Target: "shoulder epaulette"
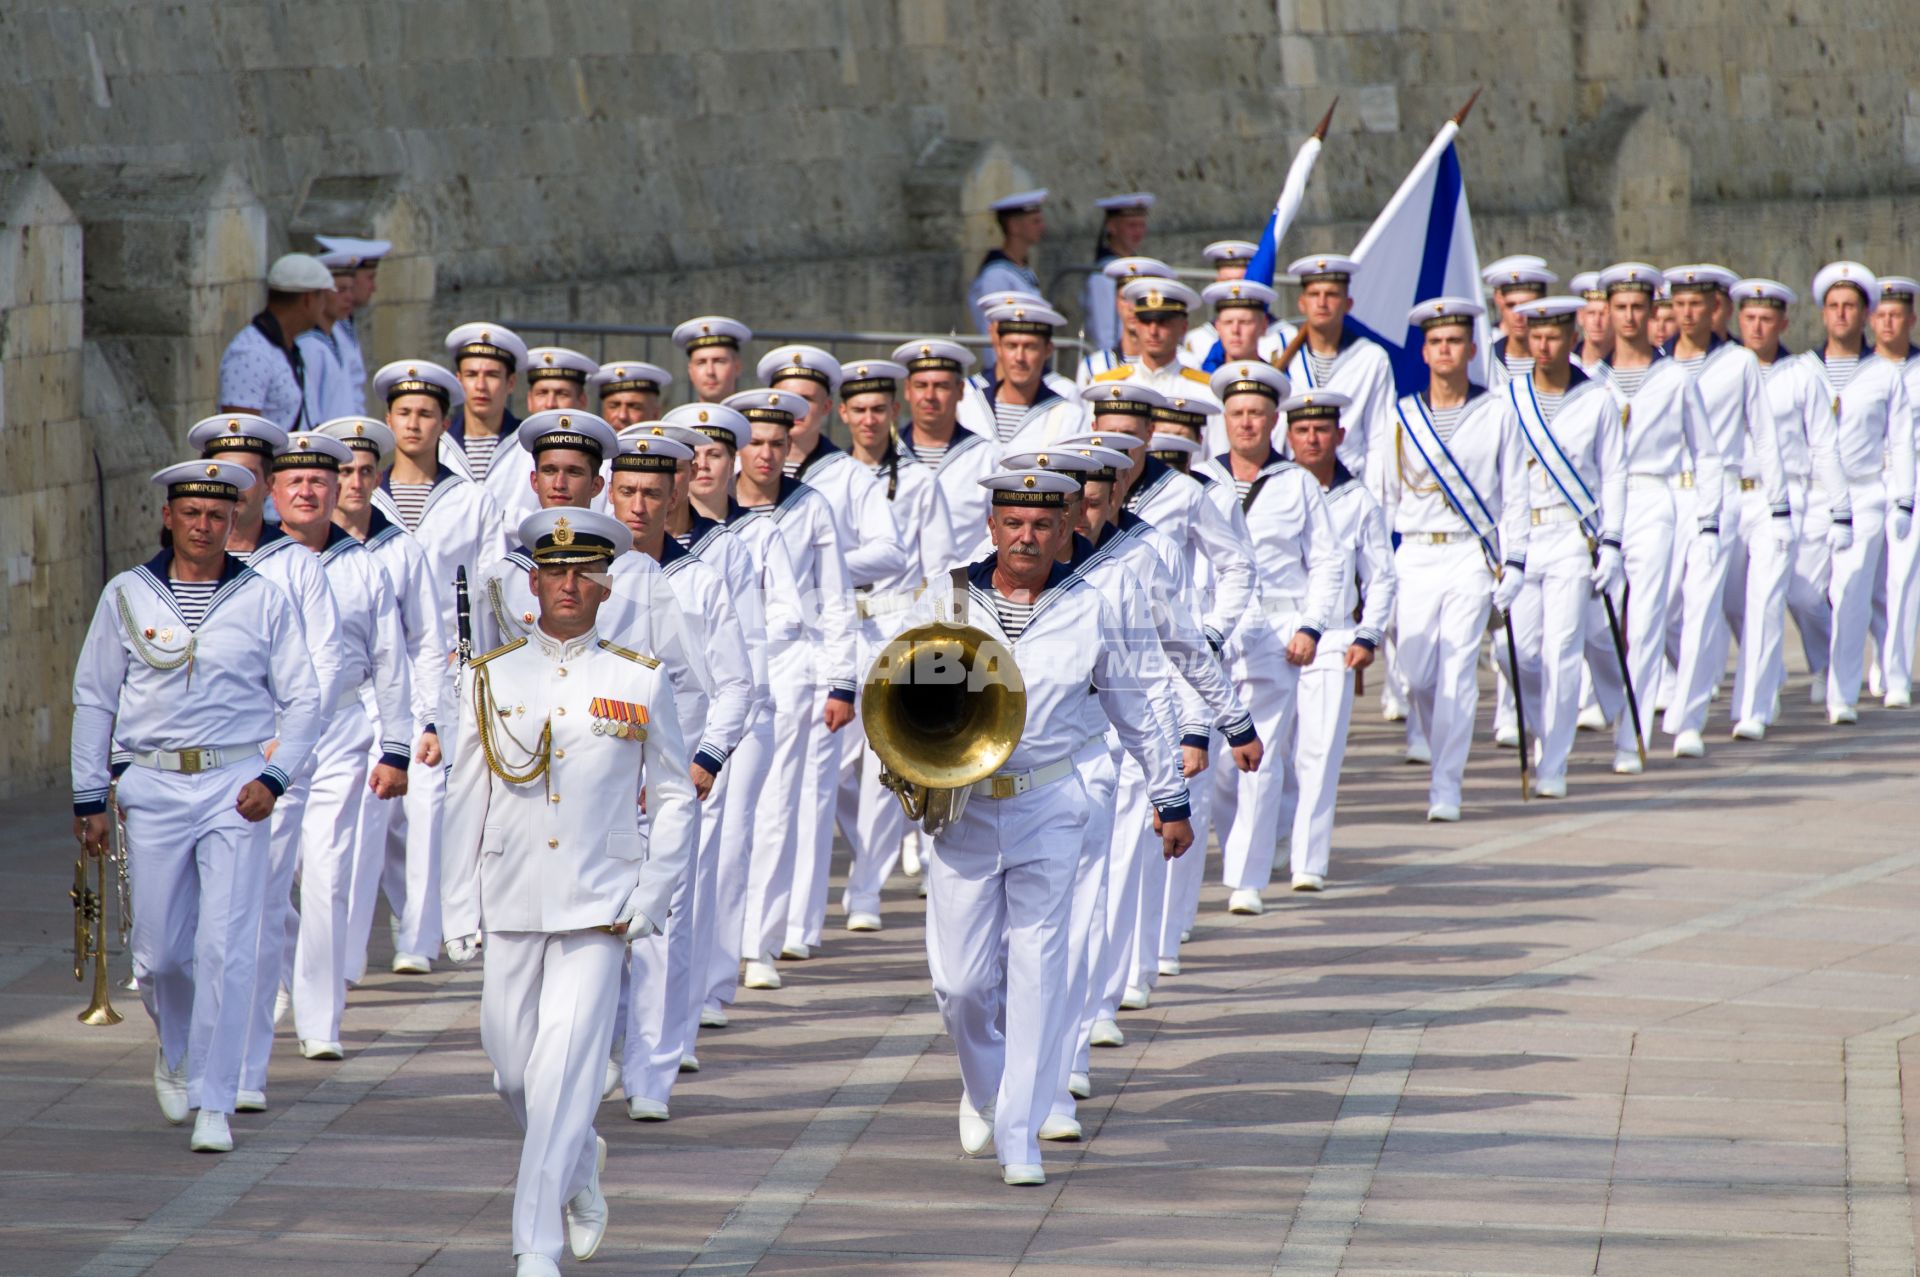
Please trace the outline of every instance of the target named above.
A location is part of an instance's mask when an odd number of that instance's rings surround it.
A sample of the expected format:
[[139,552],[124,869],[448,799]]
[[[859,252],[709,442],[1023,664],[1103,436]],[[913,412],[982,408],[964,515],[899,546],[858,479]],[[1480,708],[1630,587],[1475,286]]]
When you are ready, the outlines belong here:
[[1196,369],[1188,367],[1182,367],[1181,374],[1186,379],[1210,386],[1211,378],[1206,374]]
[[657,669],[661,663],[657,658],[650,657],[633,650],[623,647],[605,639],[600,639],[598,645],[601,649],[640,664],[650,669]]
[[523,636],[495,648],[473,659],[470,663],[470,667],[477,667],[488,661],[522,647],[529,641]]
[[1093,381],[1108,381],[1121,380],[1130,377],[1133,371],[1133,365],[1123,363],[1094,374]]

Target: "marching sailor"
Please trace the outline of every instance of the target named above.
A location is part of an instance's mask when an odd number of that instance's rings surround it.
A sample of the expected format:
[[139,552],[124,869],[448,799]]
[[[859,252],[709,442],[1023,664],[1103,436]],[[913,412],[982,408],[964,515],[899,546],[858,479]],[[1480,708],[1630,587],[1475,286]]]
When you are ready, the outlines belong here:
[[[1066,319],[1044,303],[1024,298],[991,299],[986,313],[995,357],[990,375],[984,372],[971,381],[975,393],[964,398],[958,414],[959,427],[997,443],[1003,453],[1035,448],[1080,429],[1084,420],[1083,406],[1076,397],[1061,396],[1045,376],[1053,355],[1055,330],[1065,325]],[[982,544],[978,525],[959,548],[965,554]]]
[[1483,269],[1482,278],[1495,301],[1500,335],[1493,341],[1487,372],[1487,387],[1498,392],[1508,381],[1531,372],[1524,322],[1515,313],[1516,307],[1544,296],[1548,288],[1558,281],[1558,276],[1546,268],[1546,262],[1537,256],[1522,254],[1500,258]]
[[[1905,535],[1889,531],[1885,563],[1876,577],[1872,629],[1876,657],[1870,681],[1888,709],[1911,706],[1912,672],[1917,633],[1920,629],[1920,538],[1909,529]],[[1920,430],[1920,351],[1911,344],[1920,284],[1908,277],[1880,276],[1880,301],[1872,316],[1876,354],[1894,364],[1901,374],[1910,404],[1915,408],[1916,430]],[[1889,480],[1893,462],[1889,459]]]
[[[530,417],[547,411],[587,411],[587,379],[598,372],[598,365],[585,355],[562,347],[541,347],[527,350],[525,367],[527,404]],[[533,474],[538,467],[524,434],[514,431],[515,448],[504,443],[494,457],[484,484],[499,504],[508,527],[543,506]],[[598,473],[604,484],[605,466]]]
[[[521,369],[527,366],[528,349],[517,335],[497,323],[477,322],[460,325],[447,334],[444,343],[457,378],[457,394],[451,395],[452,416],[446,421],[442,457],[467,477],[485,485],[503,448],[509,451],[520,421],[508,407]],[[376,373],[376,395],[387,398],[380,390]],[[382,374],[396,367],[389,363]]]
[[687,320],[675,327],[671,339],[686,357],[688,382],[697,403],[719,404],[736,393],[743,368],[741,349],[752,337],[751,330],[738,321],[724,316],[710,315]]
[[1101,269],[1101,273],[1113,282],[1116,291],[1113,303],[1118,323],[1117,339],[1110,344],[1093,348],[1087,352],[1076,370],[1075,383],[1082,390],[1097,376],[1137,363],[1141,357],[1141,336],[1131,303],[1125,295],[1125,287],[1137,280],[1146,278],[1174,280],[1177,275],[1172,267],[1155,258],[1139,256],[1111,258]]
[[999,451],[991,432],[980,434],[958,425],[959,412],[968,392],[967,371],[975,360],[970,351],[956,342],[938,338],[925,338],[901,344],[890,357],[907,369],[906,398],[910,419],[897,430],[901,448],[932,471],[949,518],[950,540],[957,560],[980,544],[988,513],[986,494],[978,482],[996,469]]
[[[134,924],[131,947],[140,993],[159,1039],[152,1075],[162,1114],[176,1125],[198,1108],[191,1148],[222,1153],[233,1147],[227,1116],[236,1108],[267,877],[268,815],[306,761],[321,727],[322,693],[297,612],[285,593],[225,551],[238,497],[258,480],[248,468],[218,460],[167,466],[152,481],[167,493],[161,516],[170,544],[146,564],[116,575],[104,589],[76,665],[71,755],[76,837],[89,857],[108,853],[112,803],[124,811]],[[131,764],[114,785],[109,754],[126,750]],[[277,742],[273,762],[261,756],[268,741]]]
[[1141,276],[1122,286],[1121,296],[1130,308],[1131,321],[1139,339],[1138,358],[1092,374],[1091,385],[1102,386],[1124,381],[1147,386],[1165,397],[1210,398],[1207,374],[1180,361],[1180,345],[1188,331],[1190,312],[1201,304],[1199,295],[1178,280]]
[[1349,472],[1358,475],[1377,498],[1384,494],[1391,463],[1384,450],[1393,437],[1395,393],[1391,362],[1383,346],[1350,330],[1345,321],[1352,308],[1351,279],[1361,266],[1354,259],[1328,253],[1295,260],[1288,270],[1300,280],[1300,304],[1308,337],[1285,371],[1295,389],[1336,391],[1350,401],[1340,414],[1346,437],[1338,456]]
[[[1203,300],[1214,305],[1214,288],[1219,284],[1243,280],[1250,260],[1257,251],[1258,245],[1250,241],[1222,240],[1208,244],[1202,251],[1205,258],[1214,265],[1216,279],[1202,290]],[[1194,367],[1201,367],[1219,336],[1215,322],[1209,322],[1191,328],[1182,345],[1183,358]]]
[[1601,361],[1611,354],[1614,342],[1611,318],[1605,291],[1599,286],[1599,272],[1587,271],[1574,275],[1570,282],[1570,288],[1584,303],[1578,317],[1578,344],[1574,362],[1590,377]]
[[589,383],[599,394],[599,415],[618,432],[641,422],[660,418],[663,391],[672,383],[671,373],[655,365],[638,360],[603,364],[589,379]]
[[461,964],[484,953],[480,1030],[499,1093],[525,1134],[514,1198],[512,1241],[519,1277],[556,1277],[563,1243],[577,1260],[592,1257],[607,1228],[607,1202],[599,1187],[603,1142],[593,1133],[627,945],[659,931],[693,851],[697,805],[671,684],[657,659],[602,638],[594,622],[609,591],[597,578],[632,537],[625,525],[598,512],[558,506],[531,514],[518,529],[534,563],[529,589],[539,601],[539,617],[525,635],[473,661],[460,707],[449,787],[443,888],[448,957]]
[[1031,265],[1031,252],[1045,234],[1046,226],[1043,207],[1049,192],[1043,188],[1008,195],[989,203],[989,209],[996,217],[1002,236],[1002,245],[987,252],[969,288],[967,299],[968,308],[983,335],[988,331],[981,301],[992,293],[1009,290],[1041,295],[1041,284]]

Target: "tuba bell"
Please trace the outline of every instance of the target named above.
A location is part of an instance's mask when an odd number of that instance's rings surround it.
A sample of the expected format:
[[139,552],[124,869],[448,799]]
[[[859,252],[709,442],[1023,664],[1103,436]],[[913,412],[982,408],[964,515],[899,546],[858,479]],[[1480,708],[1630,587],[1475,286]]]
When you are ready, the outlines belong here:
[[1015,751],[1025,726],[1026,694],[1023,678],[1008,649],[982,629],[937,620],[903,631],[879,653],[868,673],[863,690],[862,718],[869,742],[882,764],[881,784],[895,794],[909,818],[931,835],[958,820],[973,785],[997,771]]

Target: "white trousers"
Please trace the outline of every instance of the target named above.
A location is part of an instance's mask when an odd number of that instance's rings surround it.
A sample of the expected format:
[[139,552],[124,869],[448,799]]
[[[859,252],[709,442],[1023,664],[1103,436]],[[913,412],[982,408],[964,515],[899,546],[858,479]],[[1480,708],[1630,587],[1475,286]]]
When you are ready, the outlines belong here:
[[[1626,641],[1629,671],[1639,712],[1642,747],[1650,745],[1654,728],[1653,698],[1664,657],[1664,639],[1668,623],[1669,583],[1673,566],[1674,506],[1671,490],[1664,486],[1629,486],[1623,540],[1627,593],[1621,618]],[[1633,716],[1625,707],[1617,662],[1611,665],[1603,660],[1591,664],[1597,699],[1608,718],[1615,722],[1615,752],[1636,752]]]
[[538,1253],[559,1262],[564,1244],[563,1205],[589,1183],[597,1160],[593,1119],[601,1098],[626,944],[602,930],[557,933],[495,932],[486,936],[481,1011],[482,1045],[494,1069],[496,1089],[525,1135],[517,1174],[512,1221],[512,1253]]
[[1290,736],[1301,669],[1286,661],[1285,648],[1295,629],[1294,617],[1284,616],[1271,621],[1251,616],[1243,624],[1227,669],[1266,747],[1258,770],[1223,775],[1217,783],[1234,791],[1224,803],[1216,795],[1215,824],[1221,835],[1223,880],[1230,890],[1249,889],[1263,892],[1270,884],[1279,835],[1285,749],[1283,743]]
[[830,732],[820,717],[825,701],[825,686],[816,689],[816,700],[810,720],[794,815],[795,841],[793,882],[782,945],[802,944],[813,950],[821,945],[828,897],[837,794],[845,732]]
[[[1191,822],[1194,833],[1194,845],[1185,855],[1164,863],[1167,881],[1159,947],[1160,958],[1178,959],[1183,935],[1191,929],[1197,917],[1199,901],[1206,874],[1208,845],[1211,833],[1216,776],[1203,775],[1190,785]],[[1211,737],[1209,752],[1209,771],[1232,776],[1237,770],[1223,736],[1216,732]]]
[[299,921],[292,902],[293,881],[298,864],[299,837],[314,768],[311,759],[308,765],[278,800],[270,817],[262,903],[240,1075],[239,1089],[264,1091],[274,1036],[273,1010],[277,994],[290,981],[293,944]]
[[239,1085],[266,880],[268,823],[248,823],[234,808],[240,790],[260,773],[257,757],[191,776],[131,765],[119,778],[115,800],[125,813],[132,914],[131,950],[142,1001],[153,1022],[169,1067],[187,1069],[189,1107],[232,1114]]
[[1478,543],[1470,541],[1433,545],[1405,539],[1395,552],[1400,658],[1409,686],[1409,733],[1427,741],[1432,755],[1428,804],[1460,806],[1464,771],[1471,741],[1478,696],[1477,665],[1490,611],[1493,581]]
[[[1618,685],[1618,662],[1601,604],[1591,584],[1591,555],[1578,524],[1549,524],[1532,529],[1523,587],[1512,611],[1529,730],[1541,744],[1534,770],[1537,779],[1564,779],[1580,712],[1586,666],[1613,669],[1613,684]],[[1504,640],[1497,637],[1494,651],[1504,660]]]
[[1694,489],[1675,489],[1675,537],[1669,579],[1666,654],[1675,667],[1662,728],[1669,735],[1704,730],[1712,692],[1724,672],[1731,644],[1724,599],[1730,566],[1735,558],[1743,559],[1737,485],[1723,497],[1718,554],[1709,562],[1707,536],[1698,527],[1697,495]]
[[299,852],[301,900],[291,978],[294,1016],[298,1038],[330,1041],[339,1040],[347,977],[349,898],[363,802],[389,805],[367,791],[369,753],[374,743],[374,726],[356,695],[342,698],[315,750],[315,769],[300,826]]
[[[628,944],[613,1039],[624,1042],[619,1058],[624,1092],[628,1098],[642,1097],[668,1103],[684,1055],[692,1052],[696,1016],[688,1014],[692,1002],[699,866],[698,859],[674,886],[667,915],[656,934]],[[704,847],[704,828],[696,830],[696,857]],[[706,805],[702,804],[698,824],[705,825]]]
[[[1782,545],[1776,540],[1771,510],[1762,490],[1743,492],[1740,505],[1741,540],[1730,566],[1726,597],[1730,626],[1739,632],[1740,651],[1731,710],[1735,723],[1749,718],[1771,724],[1773,699],[1779,691],[1783,662],[1787,593],[1794,544]],[[1801,512],[1804,499],[1804,484],[1789,493],[1794,511]]]
[[1293,873],[1328,874],[1338,783],[1346,749],[1354,694],[1354,676],[1344,665],[1353,632],[1341,629],[1325,635],[1313,662],[1303,669],[1299,683],[1294,747],[1289,772],[1296,788],[1290,840],[1290,868]]
[[[705,969],[705,1007],[717,1010],[731,1002],[737,989],[748,918],[749,888],[756,856],[755,847],[767,836],[759,823],[759,803],[765,789],[770,768],[775,764],[775,715],[763,712],[752,723],[720,776],[724,791],[718,840],[713,937]],[[753,956],[759,957],[757,939]]]
[[377,895],[384,895],[397,928],[396,951],[433,958],[441,947],[440,885],[441,814],[444,806],[447,773],[444,765],[431,767],[416,762],[408,768],[408,793],[396,802],[369,801],[362,810],[373,814],[362,822],[363,829],[379,828],[379,837],[369,839],[372,861],[364,891],[357,875],[350,924],[354,930],[350,951],[350,978],[357,981],[363,974]]
[[823,689],[810,683],[788,684],[791,690],[783,694],[779,678],[773,682],[776,700],[771,747],[765,770],[765,781],[757,801],[741,943],[741,955],[749,961],[773,962],[786,941],[791,898],[796,890],[796,854],[802,827],[812,824],[812,814],[806,806],[803,784],[810,737],[822,710]]
[[1105,734],[1088,741],[1075,761],[1086,796],[1087,818],[1082,830],[1072,884],[1067,927],[1068,980],[1063,998],[1077,1013],[1066,1017],[1065,1034],[1053,1082],[1052,1112],[1072,1117],[1077,1103],[1067,1089],[1071,1072],[1088,1072],[1089,1033],[1099,1002],[1093,980],[1096,961],[1105,951],[1107,940],[1105,909],[1118,766]]
[[[1800,635],[1803,653],[1813,682],[1824,690],[1832,640],[1833,612],[1829,597],[1834,559],[1826,540],[1832,522],[1830,502],[1823,490],[1809,484],[1794,493],[1794,499],[1805,498],[1805,513],[1801,521],[1801,534],[1796,540],[1787,589],[1786,607]],[[1780,684],[1785,684],[1784,652],[1779,670]],[[1859,536],[1859,519],[1855,514],[1855,539]]]
[[928,869],[930,954],[939,954],[930,964],[945,1028],[954,1041],[967,1100],[978,1110],[993,1104],[995,1148],[1002,1165],[1041,1162],[1037,1130],[1052,1106],[1067,1030],[1078,1009],[1069,1004],[1068,926],[1074,877],[1088,817],[1087,793],[1076,775],[1005,801],[974,796],[960,820],[934,837]]
[[[684,997],[679,1009],[686,1023],[680,1048],[687,1054],[694,1053],[701,1011],[706,1004],[720,933],[718,926],[719,902],[719,870],[729,791],[738,775],[731,766],[738,753],[738,748],[717,776],[699,810],[695,858],[686,875],[693,887],[689,901],[690,921],[690,943],[684,980]],[[738,935],[737,924],[732,933]]]
[[1884,486],[1878,478],[1850,484],[1854,539],[1849,548],[1833,552],[1828,593],[1832,608],[1832,625],[1827,687],[1827,706],[1855,706],[1864,680],[1865,651],[1869,633],[1874,580],[1885,554],[1887,499]]
[[852,855],[841,903],[846,912],[880,913],[882,890],[898,862],[909,822],[895,795],[880,783],[882,764],[868,746],[860,718],[842,730],[842,765],[836,805],[838,827],[850,846]]
[[1910,527],[1906,537],[1896,537],[1890,528],[1886,531],[1886,551],[1877,574],[1872,609],[1872,630],[1883,692],[1911,695],[1916,640],[1920,638],[1920,530]]
[[[1096,1018],[1115,1018],[1127,985],[1139,982],[1140,953],[1138,944],[1146,881],[1150,868],[1158,886],[1165,885],[1157,851],[1150,866],[1141,830],[1151,830],[1151,810],[1143,771],[1130,755],[1119,754],[1112,803],[1104,918],[1105,940],[1096,950],[1091,979]],[[1117,739],[1108,737],[1107,743],[1117,748]]]

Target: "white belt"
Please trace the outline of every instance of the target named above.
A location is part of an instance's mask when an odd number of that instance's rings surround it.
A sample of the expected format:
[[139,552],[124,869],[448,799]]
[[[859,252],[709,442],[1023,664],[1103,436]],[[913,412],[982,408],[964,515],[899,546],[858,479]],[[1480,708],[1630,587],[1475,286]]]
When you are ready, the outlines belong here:
[[1051,784],[1063,779],[1074,772],[1075,764],[1070,756],[1029,770],[1017,772],[998,772],[975,784],[973,790],[975,796],[993,799],[1008,799]]
[[1761,480],[1757,478],[1751,478],[1743,477],[1738,480],[1739,491],[1744,492],[1750,492],[1759,489],[1761,485]]
[[1533,508],[1530,512],[1530,521],[1532,526],[1539,526],[1579,522],[1581,514],[1571,506],[1563,503],[1551,506]]
[[915,604],[919,590],[902,591],[861,595],[856,596],[855,603],[857,614],[862,618],[868,619],[897,613],[908,610]]
[[1431,545],[1453,544],[1477,539],[1474,533],[1467,531],[1448,531],[1446,532],[1410,532],[1401,534],[1402,544]]
[[193,774],[217,769],[224,766],[260,756],[263,742],[213,747],[191,747],[179,750],[164,750],[148,752],[132,752],[132,761],[139,765],[164,771]]
[[1259,606],[1262,615],[1269,618],[1296,616],[1302,609],[1303,601],[1299,596],[1276,596],[1262,597]]
[[1693,471],[1683,470],[1673,477],[1673,486],[1689,490],[1695,488],[1695,475]]
[[[1675,476],[1638,473],[1630,473],[1627,477],[1628,490],[1669,489],[1674,481]],[[1689,473],[1687,486],[1691,486]]]

